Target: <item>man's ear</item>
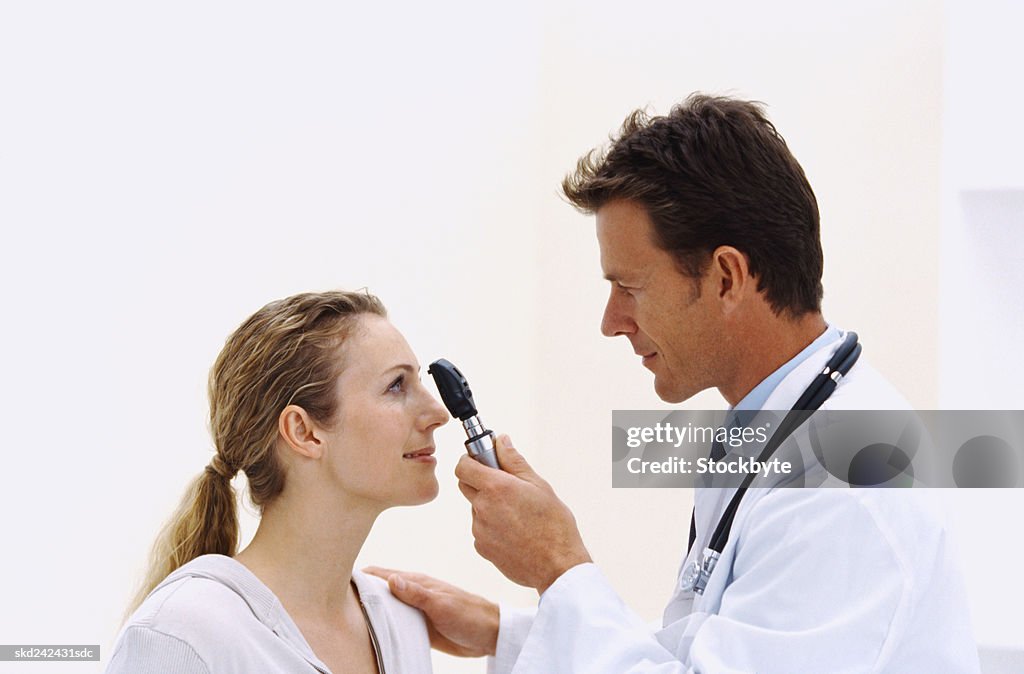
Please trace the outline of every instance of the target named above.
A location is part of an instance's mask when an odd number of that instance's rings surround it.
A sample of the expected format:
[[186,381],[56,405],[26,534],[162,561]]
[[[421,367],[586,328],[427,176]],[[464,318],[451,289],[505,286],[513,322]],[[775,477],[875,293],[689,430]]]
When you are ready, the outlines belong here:
[[297,405],[288,405],[279,416],[279,433],[290,449],[307,458],[320,459],[323,453],[323,444],[318,433],[318,427],[314,424],[306,411]]
[[756,280],[750,275],[749,261],[746,255],[732,246],[720,246],[712,252],[711,269],[716,280],[715,289],[718,298],[722,301],[726,312],[732,311],[752,292],[756,292]]

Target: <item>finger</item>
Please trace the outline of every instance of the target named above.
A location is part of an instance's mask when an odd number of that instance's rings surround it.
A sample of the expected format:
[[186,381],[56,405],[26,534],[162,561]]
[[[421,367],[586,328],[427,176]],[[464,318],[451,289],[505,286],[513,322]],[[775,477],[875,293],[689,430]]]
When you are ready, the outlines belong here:
[[473,503],[479,492],[479,490],[474,488],[466,483],[461,481],[460,481],[457,486],[467,500]]
[[434,593],[426,587],[408,579],[399,573],[391,575],[388,579],[389,588],[394,596],[405,603],[421,610],[430,615],[430,606],[434,597]]
[[396,575],[401,576],[404,580],[413,582],[425,587],[441,589],[447,585],[446,583],[426,574],[415,572],[411,572],[392,569],[382,567],[370,566],[363,569],[364,572],[379,577],[388,582],[391,577]]
[[383,567],[373,566],[369,566],[362,569],[363,572],[387,580],[391,575],[395,574],[404,573],[401,571]]
[[494,469],[485,466],[472,458],[468,455],[464,454],[457,463],[455,470],[455,474],[458,479],[477,489],[482,488],[486,483]]
[[498,460],[504,471],[508,473],[524,479],[537,477],[535,472],[525,459],[514,447],[510,438],[506,433],[498,437],[496,444],[496,452]]

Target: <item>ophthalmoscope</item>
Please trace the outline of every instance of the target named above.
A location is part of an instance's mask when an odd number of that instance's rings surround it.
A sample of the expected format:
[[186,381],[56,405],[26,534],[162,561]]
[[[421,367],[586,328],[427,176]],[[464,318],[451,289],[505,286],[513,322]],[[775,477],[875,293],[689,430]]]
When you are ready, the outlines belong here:
[[450,413],[461,421],[468,438],[465,443],[468,454],[477,461],[493,468],[500,469],[495,450],[495,438],[493,432],[484,427],[478,416],[478,412],[473,399],[472,392],[464,375],[448,360],[440,359],[433,362],[428,368],[428,373],[433,377],[444,404]]

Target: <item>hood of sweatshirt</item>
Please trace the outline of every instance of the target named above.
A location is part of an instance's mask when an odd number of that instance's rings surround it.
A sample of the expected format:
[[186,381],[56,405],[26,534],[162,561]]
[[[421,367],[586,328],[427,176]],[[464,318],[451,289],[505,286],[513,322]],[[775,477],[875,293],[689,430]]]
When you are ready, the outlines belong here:
[[[256,618],[276,635],[294,647],[304,659],[324,673],[330,672],[329,668],[317,657],[297,626],[272,591],[244,565],[230,557],[218,554],[207,554],[190,561],[167,576],[152,592],[184,578],[201,578],[214,581],[231,590],[246,603]],[[379,633],[371,605],[376,604],[374,600],[366,601],[377,592],[372,586],[370,579],[360,572],[354,571],[353,578],[361,600],[367,608],[367,614],[375,633]]]

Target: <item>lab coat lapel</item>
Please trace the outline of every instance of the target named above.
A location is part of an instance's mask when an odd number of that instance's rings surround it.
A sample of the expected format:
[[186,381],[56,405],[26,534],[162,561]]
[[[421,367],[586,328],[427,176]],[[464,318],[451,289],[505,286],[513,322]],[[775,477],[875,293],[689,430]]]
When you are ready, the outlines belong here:
[[[735,492],[735,488],[702,488],[695,490],[694,500],[697,535],[693,546],[679,567],[675,591],[663,614],[663,625],[667,627],[691,614],[707,597],[696,598],[692,591],[684,591],[680,588],[683,572],[691,561],[700,559],[724,509]],[[811,355],[786,376],[769,396],[763,409],[788,411],[797,400],[815,376],[825,365],[846,336],[846,331],[840,331],[840,336]]]

